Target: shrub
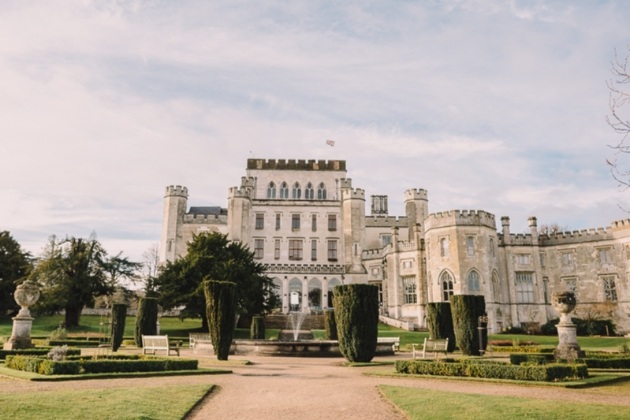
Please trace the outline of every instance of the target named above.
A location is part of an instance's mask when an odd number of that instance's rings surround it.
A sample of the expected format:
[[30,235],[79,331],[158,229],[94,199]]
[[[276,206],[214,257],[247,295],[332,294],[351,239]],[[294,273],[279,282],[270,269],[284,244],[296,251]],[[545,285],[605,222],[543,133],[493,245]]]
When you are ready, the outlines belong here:
[[[586,320],[578,318],[571,318],[571,320],[576,326],[576,334],[579,336],[585,336],[600,335],[604,336],[609,335],[613,336],[616,335],[616,327],[612,320],[608,319],[588,319]],[[557,335],[557,329],[556,327],[559,322],[558,318],[549,321],[541,327],[541,332],[545,335]]]
[[370,362],[374,356],[376,351],[378,329],[378,314],[379,310],[378,295],[378,287],[370,284],[351,284],[334,287],[333,303],[340,351],[346,359],[352,362]]
[[52,348],[48,354],[47,355],[48,358],[54,361],[59,361],[64,360],[68,351],[68,346],[66,345],[62,345],[64,346],[56,347]]
[[324,314],[325,334],[327,340],[338,340],[337,327],[334,310],[325,310]]
[[[49,346],[44,348],[36,348],[13,350],[4,350],[0,349],[0,360],[4,360],[6,358],[10,356],[16,355],[27,356],[37,356],[44,357],[50,352],[51,348]],[[81,350],[76,348],[71,348],[67,350],[66,355],[80,355]]]
[[126,319],[127,307],[125,304],[114,304],[112,308],[111,340],[112,346],[112,351],[116,352],[122,343],[123,339]]
[[157,298],[151,297],[146,297],[139,300],[136,318],[135,331],[135,342],[138,347],[142,347],[142,335],[157,335],[158,305]]
[[553,362],[555,359],[554,353],[517,353],[515,354],[510,354],[510,363],[515,365],[528,364],[532,364],[541,365]]
[[458,346],[464,355],[480,355],[480,350],[485,350],[487,342],[487,329],[482,330],[483,332],[481,343],[479,342],[478,329],[478,321],[480,316],[485,316],[485,300],[483,296],[471,295],[452,295],[450,298],[454,329]]
[[263,316],[253,316],[252,319],[250,333],[250,339],[265,339],[265,325]]
[[49,340],[55,341],[58,340],[63,340],[67,339],[68,336],[67,331],[63,326],[59,326],[59,327],[52,332],[51,332],[49,336]]
[[203,283],[206,301],[207,315],[211,339],[218,360],[227,360],[228,358],[234,332],[236,309],[236,283],[211,280],[206,278]]
[[435,339],[444,339],[448,338],[448,345],[447,352],[453,352],[456,347],[456,339],[454,329],[450,303],[446,302],[435,302],[427,304],[427,322],[430,338]]

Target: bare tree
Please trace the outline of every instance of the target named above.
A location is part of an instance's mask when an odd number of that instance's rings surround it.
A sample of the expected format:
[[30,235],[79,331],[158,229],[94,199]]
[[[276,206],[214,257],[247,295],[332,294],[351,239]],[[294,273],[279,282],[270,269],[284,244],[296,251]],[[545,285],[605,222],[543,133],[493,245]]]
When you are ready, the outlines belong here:
[[538,226],[538,230],[539,234],[544,235],[548,235],[548,236],[557,234],[571,230],[567,225],[560,225],[556,222],[548,224],[542,224]]
[[159,262],[159,251],[158,244],[154,242],[142,255],[142,269],[141,280],[144,284],[144,290],[147,295],[155,294],[155,280],[158,274],[160,265]]
[[626,188],[630,187],[630,165],[619,160],[621,155],[630,153],[630,121],[629,117],[630,111],[630,81],[630,44],[628,50],[624,57],[620,57],[615,49],[615,58],[611,62],[611,67],[612,77],[607,83],[609,91],[609,114],[606,118],[608,125],[621,137],[618,143],[610,146],[615,152],[615,157],[611,159],[607,159],[607,163],[610,167],[614,179],[618,181],[620,185]]

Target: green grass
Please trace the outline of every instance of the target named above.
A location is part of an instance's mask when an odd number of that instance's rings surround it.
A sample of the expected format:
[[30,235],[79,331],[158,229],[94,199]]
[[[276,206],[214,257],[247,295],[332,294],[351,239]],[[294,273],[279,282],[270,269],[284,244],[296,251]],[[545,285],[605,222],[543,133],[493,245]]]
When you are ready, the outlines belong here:
[[503,420],[513,418],[555,419],[561,418],[580,419],[588,419],[597,418],[598,420],[630,418],[630,407],[544,400],[532,398],[468,394],[402,387],[381,385],[379,389],[388,399],[406,414],[409,419],[415,419],[438,418],[442,419],[457,418],[481,418],[487,420]]
[[213,385],[204,384],[198,385],[150,386],[68,390],[51,390],[34,392],[0,393],[0,419],[35,418],[64,419],[77,419],[81,418],[100,419],[170,419],[183,418],[192,407],[212,389]]

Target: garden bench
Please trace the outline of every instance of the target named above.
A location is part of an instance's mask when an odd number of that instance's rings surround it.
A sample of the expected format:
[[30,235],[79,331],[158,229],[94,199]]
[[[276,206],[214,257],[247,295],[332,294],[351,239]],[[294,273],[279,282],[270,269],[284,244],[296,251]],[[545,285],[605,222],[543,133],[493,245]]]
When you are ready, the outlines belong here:
[[[424,340],[422,351],[422,358],[426,358],[426,352],[434,352],[437,358],[437,353],[442,352],[447,356],[448,342],[448,338],[444,339],[431,339],[427,337]],[[419,344],[415,343],[412,345],[413,351],[412,355],[414,359],[417,357],[417,353]]]
[[377,337],[377,343],[381,343],[391,344],[394,352],[399,350],[400,346],[400,337]]
[[198,344],[201,343],[211,343],[211,338],[209,333],[190,333],[189,336],[189,346],[191,349],[195,349]]
[[180,353],[180,347],[179,343],[170,343],[167,335],[162,336],[156,335],[142,335],[143,353],[144,355],[148,351],[152,351],[154,355],[158,351],[165,351],[167,356],[169,356],[171,351],[174,351],[179,357]]

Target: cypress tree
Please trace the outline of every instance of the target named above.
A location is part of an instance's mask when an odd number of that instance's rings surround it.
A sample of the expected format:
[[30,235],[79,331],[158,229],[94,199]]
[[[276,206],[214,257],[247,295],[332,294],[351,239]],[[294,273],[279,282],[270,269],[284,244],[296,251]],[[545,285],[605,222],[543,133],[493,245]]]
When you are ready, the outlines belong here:
[[212,343],[218,360],[227,360],[232,342],[234,332],[236,311],[236,283],[205,279],[203,283],[206,302],[206,309],[209,328]]
[[251,324],[250,337],[252,339],[258,339],[265,340],[265,325],[263,316],[253,316]]
[[333,303],[340,350],[346,359],[352,362],[370,362],[375,355],[377,342],[379,306],[378,301],[378,286],[366,284],[350,284],[350,285],[335,286]]
[[142,335],[157,335],[158,304],[157,298],[153,297],[146,297],[144,298],[140,298],[138,305],[135,328],[135,342],[138,347],[142,347]]
[[325,328],[326,340],[338,340],[337,327],[335,318],[335,314],[334,310],[327,309],[329,310],[324,311],[324,318]]
[[450,302],[434,302],[427,304],[427,323],[430,338],[435,339],[444,339],[448,338],[448,352],[453,352],[456,346],[456,339],[454,330]]
[[483,296],[471,295],[452,295],[450,298],[454,329],[458,346],[464,355],[480,355],[479,348],[478,322],[480,317],[485,315],[485,300]]
[[112,351],[116,352],[122,343],[123,339],[126,319],[127,307],[125,304],[114,304],[112,308],[111,340],[112,346]]

